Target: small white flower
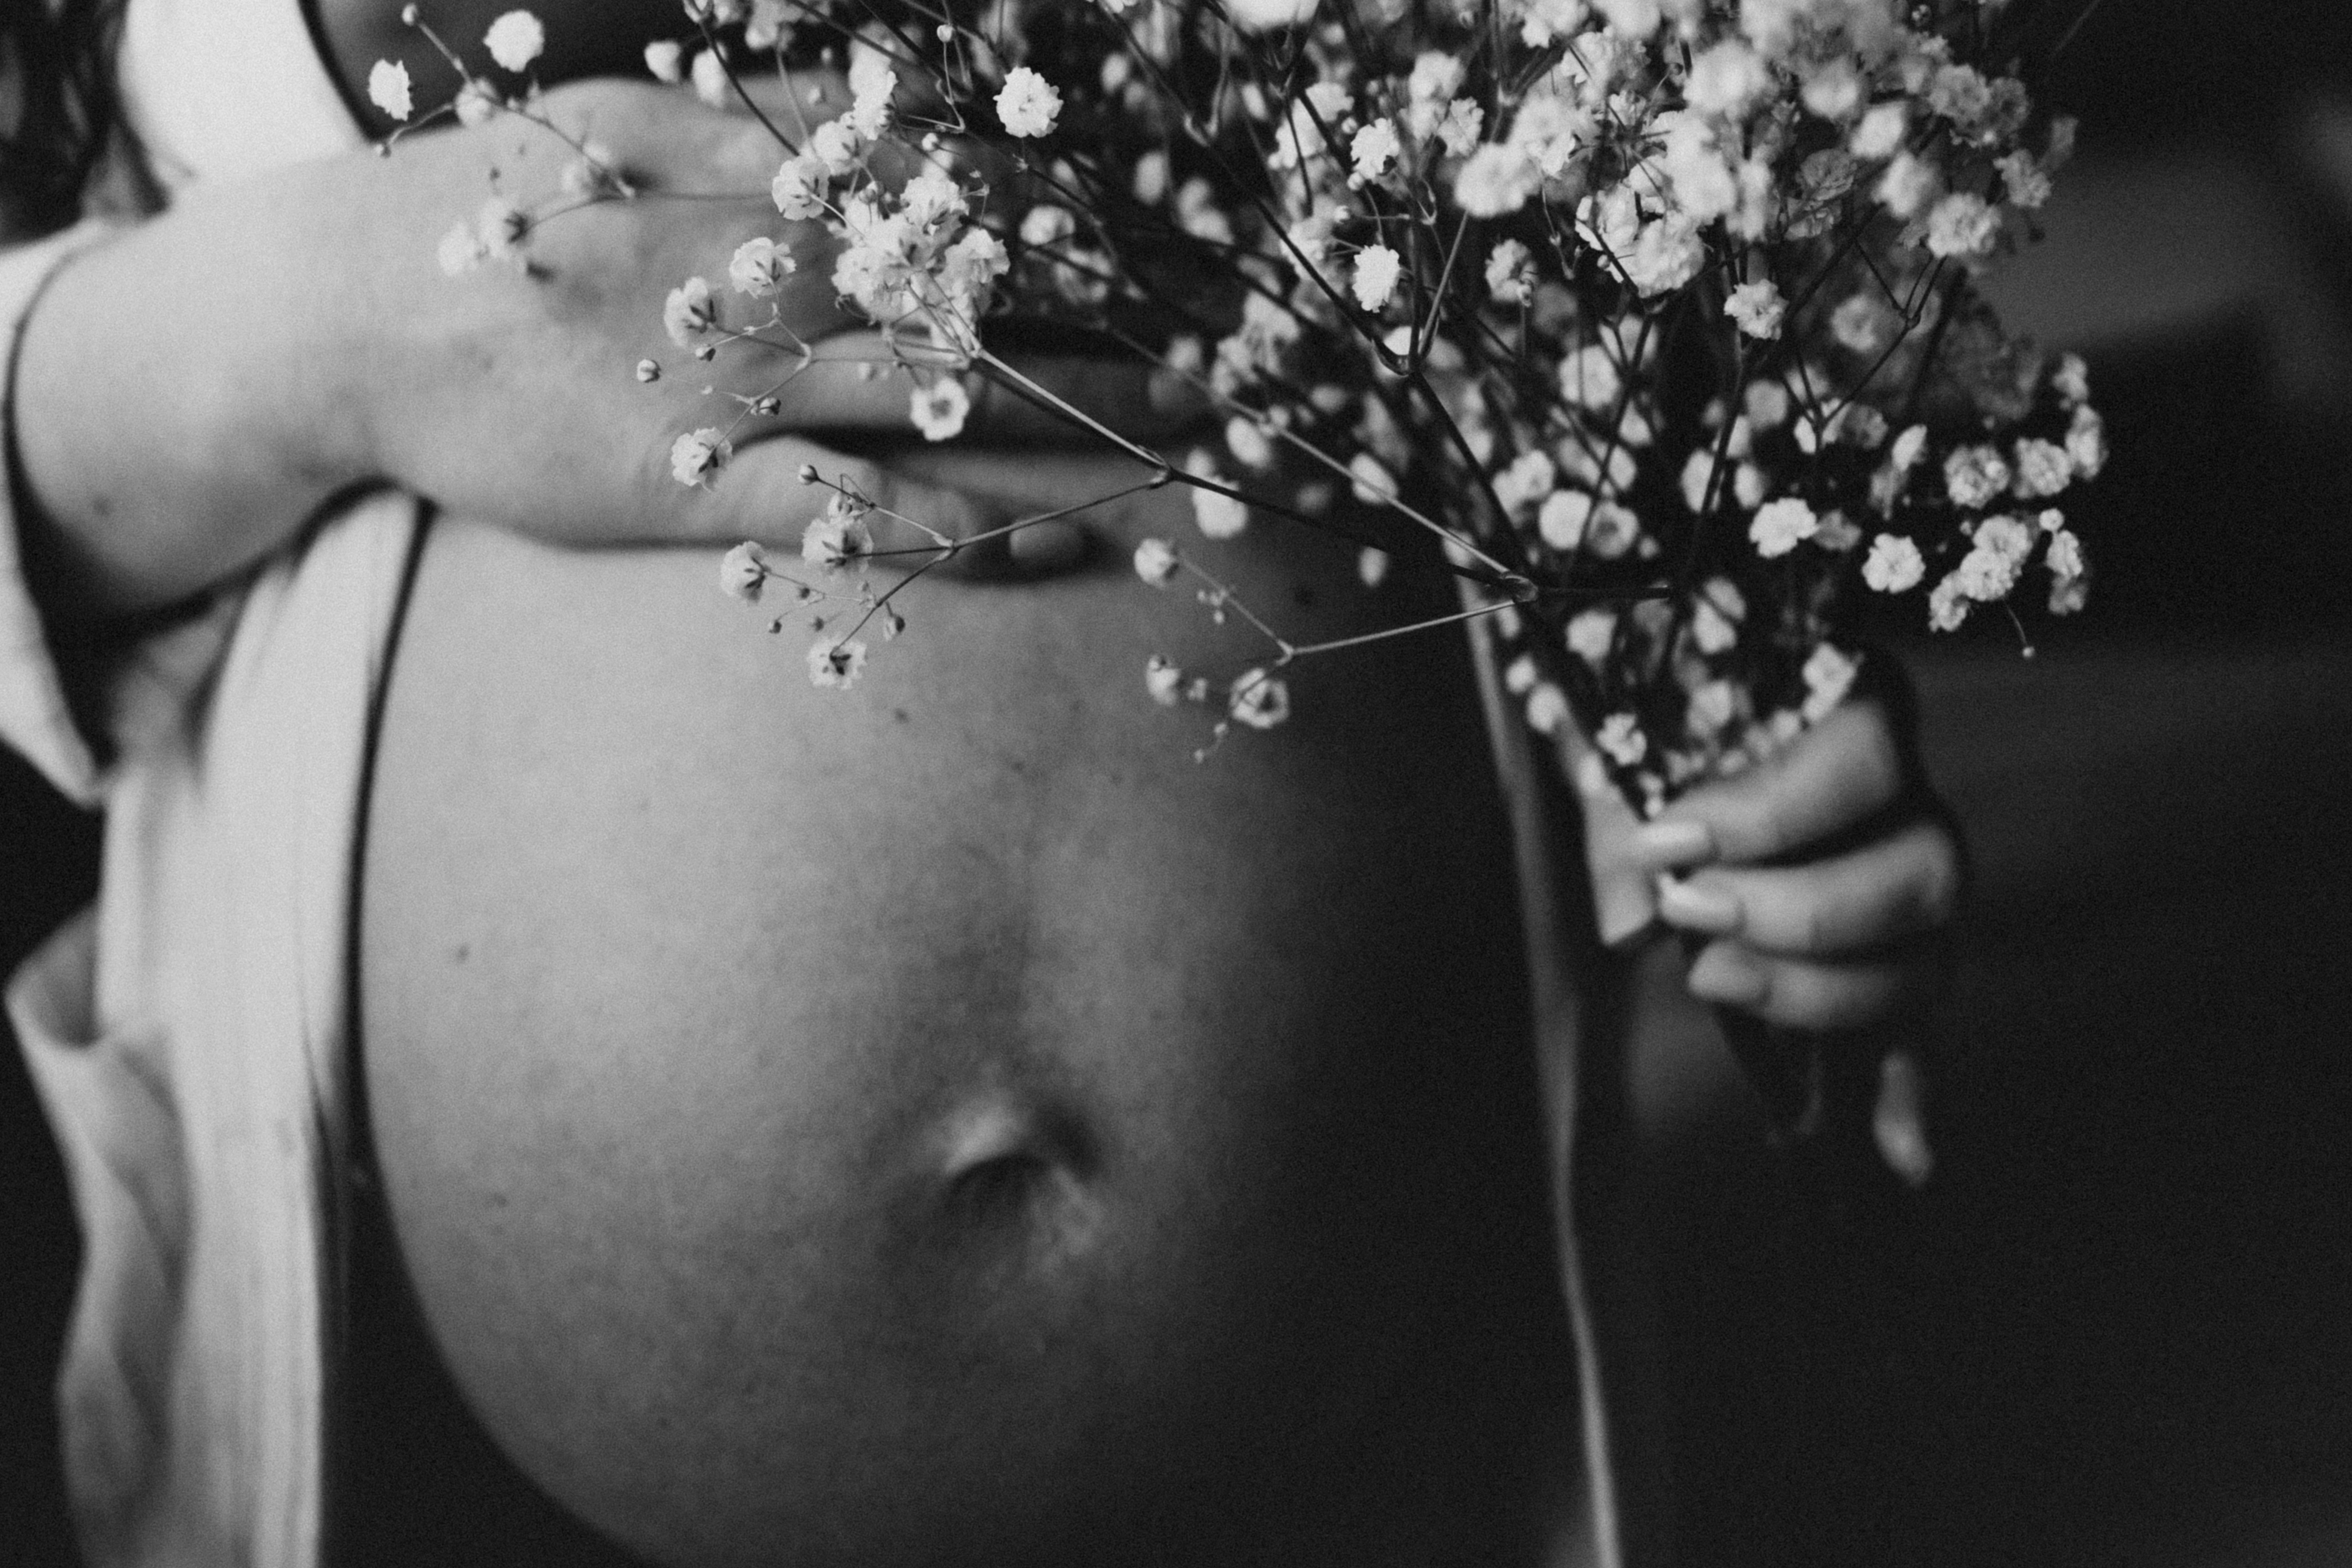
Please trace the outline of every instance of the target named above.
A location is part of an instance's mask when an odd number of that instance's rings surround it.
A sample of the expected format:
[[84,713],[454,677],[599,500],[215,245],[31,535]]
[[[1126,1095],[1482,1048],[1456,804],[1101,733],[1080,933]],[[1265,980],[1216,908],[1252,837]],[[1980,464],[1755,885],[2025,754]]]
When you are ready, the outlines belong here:
[[2029,153],[2021,149],[2000,159],[1996,165],[2001,175],[2005,197],[2009,204],[2024,210],[2036,210],[2046,205],[2052,192],[2052,179]]
[[648,43],[642,53],[647,69],[656,79],[669,85],[676,85],[684,80],[684,51],[678,41],[664,39]]
[[745,542],[730,550],[722,559],[720,566],[720,586],[727,594],[749,603],[760,601],[769,574],[761,549],[756,542]]
[[1931,253],[1941,258],[1969,259],[1990,255],[2001,233],[2000,209],[1990,205],[1980,196],[1969,193],[1956,193],[1939,200],[1928,216],[1927,243]]
[[1612,29],[1624,37],[1637,41],[1648,39],[1655,34],[1663,18],[1660,0],[1594,0],[1596,6],[1606,17]]
[[1228,710],[1234,720],[1254,729],[1265,731],[1286,721],[1290,713],[1290,699],[1286,682],[1261,668],[1253,668],[1235,680],[1229,695]]
[[796,269],[796,262],[788,250],[764,236],[745,241],[735,251],[730,262],[729,275],[731,285],[740,292],[757,299],[771,296],[781,289],[783,278]]
[[1453,196],[1463,212],[1472,217],[1491,218],[1507,216],[1525,206],[1541,186],[1542,174],[1524,147],[1515,143],[1488,143],[1480,146],[1467,158],[1455,176]]
[[487,255],[474,226],[461,220],[457,221],[442,238],[436,250],[436,259],[441,269],[446,276],[457,277],[472,270],[487,259]]
[[1575,489],[1557,489],[1545,499],[1537,514],[1538,531],[1547,546],[1563,554],[1573,552],[1579,548],[1594,507],[1593,497]]
[[1402,271],[1402,258],[1396,251],[1384,245],[1373,245],[1363,249],[1357,258],[1351,282],[1352,291],[1360,307],[1369,311],[1377,311],[1386,305],[1396,290]]
[[528,10],[516,9],[502,14],[494,20],[485,35],[484,42],[495,62],[510,73],[521,73],[543,52],[546,34],[538,17]]
[[394,121],[407,121],[414,112],[410,75],[404,63],[378,59],[372,68],[367,83],[367,95],[371,102]]
[[855,562],[869,558],[874,548],[873,538],[860,512],[838,495],[828,505],[826,512],[804,527],[800,552],[803,562],[829,574],[839,573]]
[[1866,85],[1850,59],[1840,58],[1826,64],[1807,78],[1801,95],[1806,110],[1823,120],[1843,122],[1852,118],[1864,105]]
[[1402,151],[1402,142],[1391,120],[1382,117],[1358,130],[1350,142],[1350,156],[1355,174],[1360,180],[1374,180],[1388,173]]
[[1789,422],[1789,388],[1782,383],[1775,381],[1751,381],[1739,397],[1740,413],[1750,430],[1776,430]]
[[1304,24],[1314,16],[1318,0],[1226,0],[1226,11],[1237,26],[1248,32],[1265,32]]
[[1550,458],[1540,450],[1529,450],[1517,457],[1508,467],[1493,478],[1492,484],[1496,496],[1508,514],[1522,517],[1541,504],[1557,489],[1559,470]]
[[1307,87],[1304,94],[1315,114],[1328,123],[1335,125],[1353,110],[1354,96],[1341,82],[1319,81]]
[[1842,510],[1832,510],[1821,517],[1812,542],[1819,548],[1836,553],[1843,553],[1853,549],[1863,541],[1863,530]]
[[2036,438],[2020,439],[2015,446],[2016,473],[2013,490],[2022,500],[2040,500],[2059,495],[2072,481],[2074,464],[2066,449],[2058,444]]
[[1941,581],[1930,594],[1928,605],[1929,624],[1932,630],[1942,632],[1956,631],[1965,621],[1972,606],[1971,602],[1960,587],[1960,573],[1956,571]]
[[520,245],[530,230],[529,218],[521,210],[502,197],[493,196],[487,199],[479,210],[477,226],[483,257],[488,259],[513,262],[519,260]]
[[689,349],[698,336],[715,328],[718,320],[709,283],[698,275],[687,279],[681,286],[669,291],[665,301],[663,315],[665,330],[676,345]]
[[1076,232],[1076,219],[1066,208],[1049,204],[1041,204],[1031,208],[1024,216],[1017,234],[1024,246],[1040,248],[1054,246],[1067,238]]
[[1957,448],[1946,460],[1944,471],[1947,493],[1955,505],[1966,510],[1985,507],[2009,489],[2012,478],[2009,466],[1997,449],[1988,445],[1977,445]]
[[1484,109],[1467,98],[1455,100],[1448,105],[1445,115],[1437,127],[1436,135],[1449,154],[1458,157],[1467,156],[1477,144],[1484,121]]
[[947,219],[962,217],[966,211],[966,198],[962,189],[950,174],[929,167],[907,183],[901,193],[900,214],[917,229],[929,230]]
[[728,106],[731,87],[724,61],[715,49],[705,49],[696,56],[690,68],[689,76],[695,94],[708,106],[723,109]]
[[[866,80],[856,85],[853,106],[847,118],[861,136],[870,141],[880,139],[887,129],[890,119],[891,101],[898,81],[896,72],[885,68],[871,73]],[[877,57],[861,57],[861,64]]]
[[[1249,508],[1232,495],[1192,486],[1192,500],[1196,525],[1205,537],[1221,540],[1232,538],[1244,530],[1249,522]],[[1204,471],[1194,469],[1201,478],[1214,478],[1213,470]]]
[[1597,502],[1586,524],[1584,544],[1591,553],[1604,560],[1617,560],[1628,552],[1641,537],[1640,517],[1629,508],[1613,500]]
[[2053,577],[2047,608],[2053,615],[2066,615],[2080,611],[2087,601],[2088,566],[2078,537],[2062,529],[2051,534],[2044,562]]
[[2081,355],[2070,353],[2062,356],[2052,376],[2052,386],[2058,395],[2063,406],[2072,409],[2086,402],[2090,395],[2087,364]]
[[1694,601],[1690,624],[1693,641],[1702,654],[1712,657],[1727,651],[1737,644],[1738,620],[1746,616],[1745,599],[1727,579],[1717,578],[1710,581]]
[[1927,210],[1940,191],[1940,180],[1934,167],[1925,160],[1905,152],[1891,161],[1876,189],[1876,199],[1895,216],[1907,221],[1917,217]]
[[1975,531],[1973,546],[1949,579],[1958,584],[1958,591],[1971,600],[1990,603],[2006,597],[2015,586],[2032,545],[2035,531],[2018,518],[2003,516],[1986,519]]
[[1063,106],[1060,93],[1041,74],[1027,67],[1015,67],[1008,75],[995,100],[996,113],[1009,134],[1018,138],[1042,137],[1051,133]]
[[1685,86],[1685,101],[1700,113],[1727,117],[1743,116],[1750,106],[1772,89],[1771,74],[1762,59],[1744,43],[1727,37],[1698,54],[1692,61]]
[[1388,471],[1377,458],[1368,452],[1359,452],[1349,460],[1349,470],[1352,482],[1351,492],[1358,500],[1366,505],[1384,505],[1395,500],[1396,489]]
[[1890,465],[1898,472],[1906,472],[1916,466],[1925,450],[1928,434],[1925,426],[1916,425],[1908,427],[1896,437],[1889,453]]
[[1609,715],[1593,738],[1596,746],[1622,767],[1631,768],[1638,764],[1647,752],[1647,742],[1634,716],[1625,711]]
[[927,386],[918,386],[912,395],[909,409],[912,422],[929,442],[943,442],[961,435],[971,408],[970,395],[961,382],[954,376],[942,375]]
[[1598,668],[1604,662],[1613,643],[1616,628],[1616,615],[1604,607],[1584,610],[1570,620],[1566,629],[1565,638],[1568,648],[1589,665]]
[[822,689],[845,689],[853,684],[864,668],[867,655],[867,646],[861,640],[837,640],[821,637],[812,644],[807,656],[807,667],[812,684]]
[[461,85],[455,100],[455,113],[460,126],[470,129],[485,123],[496,115],[501,106],[497,95],[480,81],[469,80]]
[[824,215],[829,175],[823,163],[805,152],[784,161],[772,179],[770,194],[782,216],[791,221],[805,221]]
[[1623,391],[1622,380],[1614,359],[1602,344],[1591,342],[1563,357],[1557,375],[1563,395],[1571,403],[1598,413],[1613,407]]
[[717,427],[707,427],[678,436],[673,445],[670,455],[673,478],[679,483],[690,487],[706,488],[709,476],[718,470],[731,454],[731,446]]
[[1848,141],[1848,148],[1856,158],[1872,162],[1891,158],[1901,146],[1907,129],[1907,111],[1902,102],[1886,102],[1874,106],[1865,112]]
[[1749,537],[1762,557],[1769,560],[1788,553],[1801,542],[1812,537],[1818,527],[1818,519],[1811,507],[1799,498],[1780,498],[1759,508],[1750,523]]
[[1723,310],[1745,335],[1760,340],[1770,340],[1780,336],[1788,306],[1776,285],[1769,279],[1738,285],[1730,291]]
[[559,180],[564,194],[576,197],[599,198],[630,195],[630,186],[620,172],[615,154],[601,142],[585,142],[579,155],[565,163]]
[[1238,462],[1252,469],[1263,469],[1272,466],[1276,458],[1276,447],[1265,426],[1253,416],[1237,416],[1227,422],[1224,430],[1226,447]]
[[1516,239],[1506,239],[1496,243],[1486,262],[1484,276],[1490,296],[1498,303],[1508,305],[1526,305],[1531,300],[1535,276],[1532,255],[1525,244]]
[[2066,439],[2066,448],[2077,475],[2086,480],[2096,479],[2107,462],[2108,451],[2102,417],[2089,406],[2083,405],[2074,410]]
[[1572,714],[1565,695],[1556,684],[1541,681],[1528,695],[1526,702],[1526,720],[1530,728],[1538,733],[1548,737],[1555,735],[1570,721]]
[[1161,656],[1155,654],[1148,658],[1145,673],[1146,689],[1152,700],[1160,706],[1174,707],[1181,700],[1186,679],[1182,669]]
[[1155,537],[1147,537],[1139,543],[1133,557],[1134,569],[1140,579],[1153,587],[1164,587],[1172,580],[1180,565],[1180,556],[1170,541]]
[[1875,537],[1861,571],[1865,584],[1874,591],[1893,595],[1908,591],[1925,578],[1925,561],[1916,544],[1909,539],[1883,532]]
[[1852,687],[1859,670],[1859,661],[1848,656],[1826,641],[1814,648],[1801,672],[1808,692],[1801,710],[1807,722],[1817,722],[1842,701]]
[[1377,589],[1385,579],[1392,561],[1388,552],[1366,545],[1360,550],[1357,562],[1358,576],[1367,589]]

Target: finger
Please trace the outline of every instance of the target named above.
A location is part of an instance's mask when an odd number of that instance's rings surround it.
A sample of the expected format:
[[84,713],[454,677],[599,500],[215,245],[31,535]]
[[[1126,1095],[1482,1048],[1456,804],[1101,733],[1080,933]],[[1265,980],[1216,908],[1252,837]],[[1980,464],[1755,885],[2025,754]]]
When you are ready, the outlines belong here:
[[1737,937],[1748,947],[1779,956],[1830,958],[1877,950],[1941,929],[1950,921],[1958,899],[1961,879],[1957,842],[1940,823],[1924,819],[1849,853],[1798,866],[1762,868],[1718,867],[1659,880],[1660,916],[1679,929],[1716,937]]
[[1090,421],[1132,441],[1150,441],[1172,435],[1199,420],[1210,408],[1209,399],[1185,377],[1170,369],[1137,360],[1057,356],[1013,359],[1005,370],[984,368],[974,379],[973,435],[989,440],[1086,446],[1102,443],[1104,437]]
[[1739,1009],[1779,1026],[1814,1031],[1860,1030],[1889,1023],[1930,986],[1937,966],[1924,954],[1910,962],[1894,960],[1843,964],[1773,956],[1728,941],[1710,943],[1692,964],[1686,983],[1692,994],[1704,1001]]
[[966,411],[956,434],[968,440],[1090,448],[1110,445],[1097,424],[1131,441],[1149,442],[1173,434],[1204,414],[1208,401],[1182,375],[1139,361],[1064,356],[1008,360],[1009,370],[962,369],[952,355],[903,340],[894,342],[876,333],[850,331],[813,344],[808,357],[785,368],[768,389],[780,400],[776,421],[796,427],[913,432],[922,427],[914,412],[917,400],[952,375],[965,391]]
[[794,437],[776,437],[740,448],[708,482],[708,495],[688,497],[688,537],[700,542],[730,543],[751,540],[797,554],[810,524],[831,514],[836,497],[850,501],[871,545],[856,566],[994,581],[1031,579],[1074,569],[1087,557],[1088,539],[1082,528],[1060,520],[1027,524],[1011,509],[983,495],[917,479],[871,458],[843,454]]
[[1896,801],[1908,779],[1895,730],[1879,700],[1863,698],[1840,706],[1781,752],[1741,773],[1696,788],[1643,827],[1641,843],[1654,869],[1677,868],[1713,860],[1735,864],[1764,862],[1788,857],[1849,833]]

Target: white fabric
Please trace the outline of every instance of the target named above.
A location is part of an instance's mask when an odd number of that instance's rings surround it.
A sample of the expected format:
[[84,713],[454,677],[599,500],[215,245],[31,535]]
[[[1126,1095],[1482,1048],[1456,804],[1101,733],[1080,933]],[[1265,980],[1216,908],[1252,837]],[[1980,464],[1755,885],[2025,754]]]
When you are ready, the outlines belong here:
[[[354,507],[209,614],[132,651],[110,675],[102,709],[113,761],[101,775],[72,720],[17,564],[16,521],[0,497],[0,734],[69,795],[107,813],[100,901],[37,952],[9,985],[7,1005],[67,1161],[86,1249],[59,1385],[69,1496],[90,1568],[316,1568],[324,1521],[329,1344],[335,1320],[350,908],[366,711],[382,675],[401,574],[418,524],[413,500],[386,494]],[[123,91],[165,183],[234,177],[360,142],[313,54],[295,0],[131,0],[122,56]],[[0,257],[0,323],[13,331],[41,275],[81,235]]]

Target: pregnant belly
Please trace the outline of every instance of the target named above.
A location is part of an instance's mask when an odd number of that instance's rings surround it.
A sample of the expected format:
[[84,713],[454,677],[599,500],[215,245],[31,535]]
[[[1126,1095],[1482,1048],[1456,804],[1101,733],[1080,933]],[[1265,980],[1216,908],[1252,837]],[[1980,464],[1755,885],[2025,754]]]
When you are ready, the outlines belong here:
[[[1300,668],[1295,721],[1193,763],[1200,714],[1154,708],[1139,679],[1149,652],[1236,669],[1251,648],[1178,594],[1152,595],[1123,565],[1138,523],[1173,532],[1184,502],[1162,495],[1104,528],[1100,571],[1021,588],[924,583],[907,601],[912,625],[845,694],[810,687],[797,635],[720,598],[709,553],[561,554],[450,521],[429,544],[390,686],[365,864],[362,992],[369,1094],[396,1233],[432,1331],[468,1403],[521,1467],[570,1510],[656,1562],[672,1564],[1444,1560],[1441,1541],[1493,1562],[1524,1522],[1517,1486],[1558,1386],[1503,831],[1455,644],[1424,638]],[[1302,636],[1334,635],[1406,612],[1353,584],[1349,550],[1265,542],[1257,531],[1222,563]]]

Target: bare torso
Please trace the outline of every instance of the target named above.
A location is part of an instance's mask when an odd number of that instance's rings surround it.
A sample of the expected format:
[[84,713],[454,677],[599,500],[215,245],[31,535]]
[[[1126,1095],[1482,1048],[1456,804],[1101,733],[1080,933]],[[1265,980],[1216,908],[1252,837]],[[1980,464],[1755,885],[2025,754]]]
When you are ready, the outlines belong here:
[[[1154,708],[1139,679],[1149,652],[1232,668],[1250,646],[1125,570],[1133,534],[1108,528],[1100,570],[1019,589],[927,584],[909,603],[913,626],[847,694],[812,689],[798,648],[720,597],[705,553],[563,554],[446,522],[428,549],[396,662],[383,734],[364,881],[363,1032],[374,1124],[402,1253],[455,1380],[500,1445],[563,1506],[660,1563],[1508,1561],[1533,1539],[1527,1472],[1563,1392],[1555,1350],[1504,829],[1456,645],[1420,639],[1301,668],[1293,724],[1192,764],[1198,716]],[[1222,559],[1301,634],[1329,635],[1399,615],[1353,584],[1351,551],[1257,529]],[[1190,529],[1181,496],[1152,497],[1155,530]]]

